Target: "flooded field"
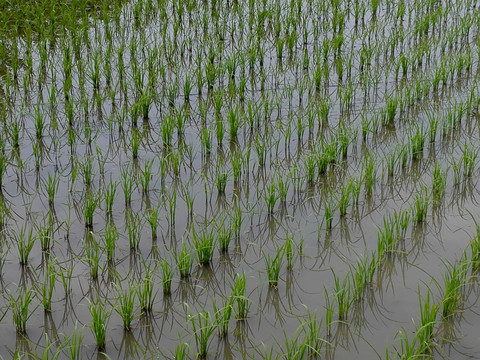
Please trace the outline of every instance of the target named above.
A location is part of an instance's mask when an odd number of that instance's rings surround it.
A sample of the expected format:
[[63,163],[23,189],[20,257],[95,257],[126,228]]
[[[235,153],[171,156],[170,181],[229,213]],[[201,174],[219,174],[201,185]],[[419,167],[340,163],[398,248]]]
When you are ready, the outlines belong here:
[[461,359],[480,357],[479,325],[480,213],[479,201],[480,101],[480,7],[475,0],[246,0],[128,0],[21,1],[0,0],[0,264],[2,289],[0,299],[0,354],[1,358],[84,359]]

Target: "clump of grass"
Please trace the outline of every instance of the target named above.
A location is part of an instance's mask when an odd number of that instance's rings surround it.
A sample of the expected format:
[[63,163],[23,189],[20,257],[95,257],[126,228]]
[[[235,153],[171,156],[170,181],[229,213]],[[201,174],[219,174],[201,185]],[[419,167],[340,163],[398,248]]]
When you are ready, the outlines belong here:
[[189,321],[192,325],[193,334],[197,351],[197,359],[207,359],[208,348],[212,339],[212,336],[215,331],[217,327],[217,323],[212,316],[208,311],[199,312],[195,316],[189,308]]
[[68,352],[69,359],[73,360],[77,360],[81,359],[81,355],[82,353],[81,351],[83,339],[83,335],[82,330],[78,330],[77,323],[75,323],[75,327],[70,337],[68,337],[67,354]]
[[332,273],[334,277],[335,297],[337,303],[338,311],[338,316],[340,321],[344,321],[347,319],[349,310],[352,302],[350,286],[350,277],[346,276],[342,283],[341,283],[332,268]]
[[213,233],[206,230],[204,230],[200,233],[197,233],[193,225],[192,226],[192,235],[193,241],[196,251],[199,263],[203,265],[207,265],[211,260],[213,255],[215,244],[215,238]]
[[473,171],[477,157],[479,152],[478,149],[474,149],[471,145],[467,144],[466,143],[464,147],[462,150],[462,159],[464,172],[464,176],[469,177],[473,174]]
[[439,204],[444,197],[445,193],[447,176],[448,173],[447,170],[443,171],[438,163],[439,162],[435,162],[433,174],[432,185],[432,196],[434,204]]
[[117,181],[111,181],[107,186],[104,192],[105,202],[105,209],[107,217],[111,217],[113,212],[113,207],[116,194],[117,185]]
[[153,311],[153,305],[155,297],[154,288],[154,280],[152,279],[153,271],[148,265],[145,270],[145,275],[141,284],[137,288],[137,296],[139,301],[140,307],[142,311],[147,313]]
[[283,247],[287,263],[287,269],[290,270],[293,268],[294,256],[294,252],[296,244],[294,239],[294,235],[292,233],[288,233],[290,234],[287,234],[285,243]]
[[47,265],[45,272],[45,278],[41,288],[42,294],[42,301],[45,312],[50,312],[51,308],[52,298],[56,280],[56,276],[57,274],[55,270],[54,263],[51,259]]
[[128,211],[126,218],[126,223],[127,233],[129,241],[130,249],[135,250],[139,248],[143,224],[142,219],[139,214]]
[[471,256],[471,263],[472,269],[475,273],[479,268],[480,270],[480,227],[478,224],[476,227],[476,235],[472,238],[470,242]]
[[167,259],[165,259],[160,263],[160,267],[162,271],[162,286],[164,295],[170,295],[171,293],[171,285],[173,278],[173,271],[172,266],[168,263]]
[[229,324],[233,310],[232,299],[231,297],[223,300],[223,307],[217,308],[215,300],[213,300],[213,310],[218,328],[220,338],[221,337],[228,337],[228,330]]
[[465,284],[466,270],[465,263],[460,262],[452,265],[448,264],[446,270],[443,277],[444,283],[443,289],[444,291],[442,303],[442,314],[445,319],[453,315],[457,312],[461,302],[463,298],[463,288]]
[[264,254],[264,256],[267,272],[268,281],[270,286],[275,287],[278,285],[278,280],[282,262],[284,255],[284,246],[277,248],[274,257],[269,254]]
[[96,209],[99,202],[99,197],[92,193],[93,192],[88,191],[85,197],[84,208],[84,214],[85,226],[89,228],[93,228],[93,217]]
[[134,311],[135,303],[135,289],[129,284],[128,288],[124,291],[118,284],[117,289],[117,296],[115,310],[120,316],[122,318],[123,326],[126,331],[131,331],[131,324],[135,317]]
[[159,206],[156,207],[151,209],[150,210],[146,216],[146,220],[147,220],[150,226],[152,235],[152,239],[156,239],[157,237],[157,232],[159,216]]
[[432,303],[430,298],[431,296],[430,290],[428,290],[426,296],[423,301],[419,290],[420,317],[420,326],[417,330],[417,334],[416,335],[420,344],[420,352],[422,353],[430,351],[433,344],[434,328],[436,323],[436,319],[439,309],[439,305]]
[[16,239],[17,247],[19,255],[19,261],[21,265],[28,265],[29,256],[34,245],[34,241],[32,229],[31,228],[27,236],[25,232],[25,228],[23,226],[16,237],[15,235]]
[[225,192],[226,186],[228,179],[228,173],[225,171],[220,171],[220,169],[217,173],[216,182],[217,189],[219,194],[224,194]]
[[105,350],[106,346],[106,335],[108,322],[112,311],[106,310],[105,305],[100,300],[95,303],[89,302],[89,310],[92,317],[91,329],[95,338],[97,347],[100,350]]
[[105,229],[103,240],[107,256],[107,259],[109,263],[113,263],[115,256],[116,246],[116,242],[118,238],[118,232],[116,228],[113,224],[109,223],[107,223]]
[[273,181],[268,187],[265,195],[264,196],[265,201],[267,206],[267,211],[269,216],[273,215],[276,202],[277,202],[278,198],[277,192],[276,185]]
[[420,191],[416,194],[414,201],[413,208],[414,217],[417,223],[421,223],[425,221],[428,209],[429,203],[429,196],[427,191],[425,187],[422,187]]
[[235,274],[234,280],[234,284],[232,286],[232,290],[231,299],[234,305],[233,309],[237,320],[243,320],[247,318],[248,311],[250,307],[250,299],[246,295],[246,277],[245,272],[241,274]]
[[191,252],[187,247],[184,241],[182,241],[182,245],[181,250],[177,253],[175,253],[175,259],[181,278],[185,278],[190,276],[191,269],[192,265],[192,261]]
[[217,237],[217,241],[219,245],[220,251],[224,252],[224,253],[228,252],[228,250],[230,243],[232,239],[232,232],[233,232],[231,227],[225,226],[224,222],[222,220],[222,223],[217,227],[216,231]]
[[22,292],[19,287],[19,292],[16,298],[9,292],[9,303],[12,315],[13,320],[16,330],[17,334],[26,334],[26,324],[28,319],[32,316],[33,312],[29,310],[30,305],[35,297],[35,293],[33,288],[28,289]]

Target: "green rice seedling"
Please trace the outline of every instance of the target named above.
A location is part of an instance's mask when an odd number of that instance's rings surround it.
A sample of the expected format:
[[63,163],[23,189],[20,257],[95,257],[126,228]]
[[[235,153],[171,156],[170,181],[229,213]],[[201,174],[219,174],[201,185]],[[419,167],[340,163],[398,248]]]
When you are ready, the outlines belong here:
[[125,206],[130,208],[132,196],[134,183],[133,176],[132,172],[130,167],[126,167],[121,170],[121,184],[123,191],[124,194]]
[[84,184],[88,187],[91,185],[93,176],[93,168],[92,161],[90,156],[87,156],[84,163],[80,163],[80,167],[83,175],[84,180]]
[[444,293],[442,303],[442,314],[445,319],[453,315],[457,312],[461,302],[463,298],[463,288],[465,284],[465,278],[466,274],[462,265],[457,263],[452,265],[448,264],[446,266],[446,271],[443,276],[444,284],[443,289]]
[[45,272],[45,278],[43,283],[41,287],[42,297],[42,301],[45,312],[51,312],[51,306],[52,298],[56,280],[56,273],[53,260],[50,260],[47,264]]
[[38,107],[37,108],[35,111],[35,131],[36,137],[37,139],[41,139],[44,137],[43,136],[45,125],[44,119]]
[[86,253],[86,260],[89,266],[90,271],[90,275],[93,280],[95,280],[98,278],[100,266],[100,248],[98,243],[96,242],[94,234],[91,232],[89,232],[87,237],[84,241],[84,246]]
[[15,234],[16,242],[19,255],[19,260],[20,264],[24,266],[28,264],[29,256],[34,245],[34,241],[32,229],[26,234],[23,225],[18,234],[19,235]]
[[[400,337],[400,348],[395,350],[395,359],[415,359],[419,357],[417,345],[418,339],[416,335],[414,337],[411,342],[408,338],[408,333],[404,330],[402,330],[397,333],[396,338]],[[389,358],[389,355],[386,357]],[[387,353],[388,355],[388,348]]]
[[105,202],[105,209],[107,216],[107,217],[111,217],[113,213],[113,206],[115,198],[117,186],[117,182],[115,181],[111,181],[106,187],[105,192],[104,190]]
[[203,265],[207,265],[211,260],[213,253],[215,245],[215,238],[213,232],[209,232],[204,229],[201,233],[197,233],[193,225],[192,224],[191,233],[192,233],[193,243],[195,247],[199,263]]
[[420,191],[416,194],[413,206],[413,211],[415,219],[417,223],[422,223],[425,219],[427,214],[429,203],[429,196],[427,191],[425,187],[422,187]]
[[135,306],[135,288],[129,285],[128,289],[124,290],[118,285],[116,286],[117,294],[116,304],[114,308],[117,313],[119,314],[122,319],[124,330],[129,331],[131,330],[131,324],[135,317],[135,312],[134,314]]
[[240,180],[242,172],[242,166],[243,162],[242,155],[239,151],[235,151],[231,153],[231,164],[233,175],[233,180],[236,185]]
[[112,264],[115,258],[116,242],[118,238],[118,232],[116,228],[113,224],[109,223],[107,223],[105,229],[103,239],[104,244],[107,256],[107,261]]
[[423,301],[419,290],[420,317],[420,326],[417,330],[416,336],[420,344],[419,352],[423,353],[428,352],[431,350],[434,333],[434,327],[436,323],[436,318],[440,307],[436,304],[431,302],[430,298],[431,296],[430,290],[428,290],[426,296]]
[[18,334],[26,334],[26,324],[29,318],[32,316],[33,312],[28,309],[35,296],[34,288],[27,289],[22,292],[19,287],[18,295],[16,298],[9,292],[9,301],[10,309],[15,327]]
[[278,282],[279,275],[284,254],[284,248],[283,246],[276,249],[275,256],[270,256],[270,254],[264,254],[264,256],[267,272],[268,281],[270,286],[275,287],[277,286]]
[[276,184],[272,181],[268,187],[267,190],[266,195],[264,195],[264,198],[267,205],[267,211],[269,216],[273,215],[275,205],[278,199]]
[[235,314],[236,320],[246,320],[247,316],[250,306],[250,299],[246,295],[246,276],[244,272],[241,274],[235,274],[234,279],[234,283],[232,286],[232,290],[231,299],[233,304],[236,304],[233,308]]
[[200,131],[200,138],[202,146],[202,147],[206,156],[210,155],[211,151],[211,139],[210,130],[205,126],[203,126]]
[[217,241],[219,245],[220,251],[225,252],[223,253],[228,252],[228,250],[230,243],[232,239],[232,234],[233,232],[231,227],[229,226],[225,226],[224,221],[222,221],[222,223],[217,227],[216,231],[217,237]]
[[46,189],[48,197],[48,202],[51,207],[54,203],[54,200],[56,192],[58,189],[58,184],[59,186],[58,180],[58,176],[55,174],[53,175],[49,173],[46,185]]
[[329,337],[331,336],[332,332],[333,317],[334,311],[333,305],[331,301],[330,297],[326,288],[324,287],[325,310],[325,320],[327,335]]
[[240,236],[243,216],[242,210],[241,210],[240,206],[236,206],[233,213],[232,226],[232,234],[237,238]]
[[37,235],[40,241],[40,243],[42,251],[49,251],[53,240],[53,221],[51,217],[51,215],[49,215],[49,219],[44,219],[44,224],[40,225],[39,227]]
[[105,350],[106,346],[106,334],[107,330],[108,322],[110,318],[111,312],[105,308],[105,304],[98,300],[95,304],[89,301],[89,311],[92,317],[91,329],[96,341],[97,348],[100,350]]
[[197,359],[207,359],[208,348],[212,339],[212,336],[218,326],[214,319],[208,311],[204,311],[194,315],[189,307],[189,318],[188,320],[192,325],[193,334],[197,351]]
[[169,212],[169,216],[170,226],[174,226],[175,222],[176,206],[177,196],[176,189],[177,188],[173,187],[173,191],[167,192],[168,208]]
[[173,269],[172,267],[166,259],[162,259],[164,260],[160,263],[160,267],[162,271],[162,286],[164,295],[170,295],[171,293],[171,285],[173,278]]
[[80,360],[82,352],[83,332],[80,328],[79,330],[76,322],[75,326],[70,337],[67,338],[67,345],[66,345],[68,357],[71,360]]
[[411,216],[410,212],[406,210],[402,210],[398,212],[395,209],[394,214],[394,220],[396,224],[397,232],[397,238],[400,239],[404,239],[406,235],[407,230],[411,220]]
[[308,184],[312,185],[315,181],[316,176],[317,158],[315,155],[310,153],[305,156],[305,164],[306,176]]
[[266,158],[267,149],[265,141],[263,141],[257,136],[255,143],[255,147],[257,155],[257,158],[259,166],[263,168],[265,164]]
[[289,186],[290,186],[288,180],[286,182],[281,176],[278,181],[276,186],[278,191],[278,196],[282,204],[285,204],[288,192]]
[[333,219],[333,215],[335,208],[335,207],[331,198],[329,198],[324,200],[324,208],[325,206],[324,213],[324,220],[327,231],[332,229]]
[[234,141],[237,139],[238,131],[238,130],[240,126],[240,117],[237,105],[234,109],[230,109],[228,113],[228,117],[230,136],[230,141]]
[[219,194],[224,194],[225,192],[226,185],[228,180],[228,173],[224,171],[217,171],[216,182],[217,189]]
[[415,132],[413,136],[410,139],[410,146],[413,160],[417,159],[423,152],[424,148],[424,144],[425,140],[423,127],[417,127]]
[[429,137],[430,143],[434,143],[435,142],[438,128],[439,121],[437,117],[434,115],[432,115],[428,118],[430,119],[429,124],[430,124]]
[[325,340],[321,338],[320,333],[322,325],[318,320],[316,313],[312,313],[307,307],[307,312],[308,318],[304,321],[302,321],[301,328],[305,335],[305,344],[307,348],[310,355],[311,356],[319,355],[321,347]]
[[476,227],[476,235],[472,238],[470,242],[471,256],[471,262],[472,270],[473,272],[477,272],[480,267],[480,227],[478,224]]
[[159,216],[159,205],[154,208],[151,208],[146,216],[146,219],[150,226],[152,235],[152,239],[156,239],[157,237],[158,220]]
[[350,203],[351,197],[351,188],[350,183],[344,182],[344,183],[341,188],[340,195],[339,203],[338,205],[340,213],[340,216],[343,217],[346,215],[348,207]]
[[223,300],[223,305],[221,308],[217,308],[216,303],[214,298],[212,304],[216,323],[218,327],[219,335],[221,337],[228,337],[228,332],[229,324],[231,317],[233,311],[232,298],[227,298]]
[[145,275],[142,281],[136,289],[137,295],[142,312],[151,312],[153,309],[153,305],[156,294],[154,291],[154,281],[152,278],[154,271],[147,266],[145,270]]
[[373,187],[376,181],[376,167],[375,165],[373,156],[369,154],[368,153],[365,157],[364,168],[364,173],[363,173],[366,192],[366,193],[370,195],[372,193]]
[[297,331],[297,333],[289,339],[284,331],[284,337],[285,349],[282,355],[285,359],[303,359],[308,358],[308,345],[305,339],[300,339],[301,333]]
[[130,144],[132,151],[132,155],[133,159],[137,159],[138,157],[138,153],[140,145],[140,138],[139,131],[137,127],[133,127],[132,130],[130,142]]
[[188,343],[181,343],[177,345],[173,354],[173,359],[178,360],[185,360],[189,359],[188,355],[189,351],[189,347]]
[[144,167],[142,171],[140,179],[143,193],[147,193],[149,191],[150,181],[152,177],[152,172],[153,160],[149,161],[144,162]]
[[296,245],[294,240],[294,236],[292,233],[288,233],[290,234],[287,234],[285,243],[283,247],[284,249],[285,255],[287,262],[287,269],[290,270],[293,268],[294,254],[294,248]]
[[341,285],[339,280],[332,268],[332,273],[334,277],[335,294],[335,298],[337,303],[338,309],[338,316],[340,321],[346,321],[348,314],[352,301],[351,296],[352,296],[350,288],[350,277],[346,276]]
[[464,147],[462,150],[462,160],[463,164],[464,176],[469,177],[472,175],[476,160],[479,152],[478,149],[474,149],[471,145],[467,144],[466,143]]
[[127,233],[129,241],[130,249],[137,250],[139,247],[142,232],[143,224],[140,214],[131,212],[133,211],[128,211],[126,218],[126,225]]
[[378,239],[377,246],[377,252],[379,257],[382,257],[386,253],[392,253],[396,251],[397,247],[397,232],[396,223],[395,219],[388,215],[383,217],[383,228],[377,230]]
[[368,258],[364,257],[363,259],[358,259],[356,268],[350,270],[351,282],[353,284],[353,288],[352,299],[355,301],[359,301],[362,299],[364,291],[367,286],[368,282],[368,271],[367,273],[368,265]]
[[87,192],[85,196],[84,206],[83,210],[84,216],[84,222],[86,227],[88,228],[92,228],[93,226],[93,218],[94,214],[99,202],[100,198],[91,192]]
[[386,107],[387,122],[390,123],[394,120],[396,115],[399,102],[399,98],[393,95],[387,98]]
[[460,183],[461,179],[462,167],[462,163],[454,160],[452,162],[453,173],[454,175],[454,185],[458,185]]
[[180,251],[176,253],[175,254],[175,260],[180,273],[181,278],[186,278],[190,276],[192,266],[192,262],[191,251],[187,249],[186,245],[184,241],[182,241],[182,247]]
[[448,172],[447,170],[443,171],[438,163],[439,162],[435,162],[434,167],[432,183],[432,196],[434,204],[439,204],[444,197],[445,193],[447,176]]

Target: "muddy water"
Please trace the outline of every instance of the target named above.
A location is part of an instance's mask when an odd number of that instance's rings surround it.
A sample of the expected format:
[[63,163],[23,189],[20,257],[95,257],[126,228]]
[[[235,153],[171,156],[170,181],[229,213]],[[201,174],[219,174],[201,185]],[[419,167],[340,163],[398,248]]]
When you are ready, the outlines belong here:
[[[106,355],[111,358],[172,358],[177,345],[187,342],[193,359],[197,351],[189,315],[213,308],[213,302],[231,296],[235,274],[245,273],[250,308],[246,320],[230,319],[228,338],[211,335],[208,358],[262,358],[272,345],[274,354],[284,350],[286,340],[305,337],[299,329],[311,313],[323,322],[318,333],[325,341],[319,352],[319,358],[350,359],[385,358],[385,349],[401,349],[398,332],[404,330],[411,339],[420,320],[419,292],[423,297],[430,288],[434,302],[442,302],[444,265],[460,260],[475,233],[478,210],[478,164],[470,177],[455,178],[453,164],[460,162],[466,142],[479,149],[478,113],[473,108],[452,125],[452,110],[469,99],[471,88],[476,98],[475,73],[478,69],[478,34],[473,31],[451,43],[453,56],[441,52],[441,43],[456,35],[459,19],[475,12],[467,3],[439,3],[446,14],[428,35],[433,45],[418,67],[396,80],[396,66],[401,52],[413,62],[426,40],[409,29],[425,15],[408,0],[403,42],[391,50],[388,41],[400,30],[394,19],[395,10],[383,3],[374,21],[367,3],[364,21],[356,23],[346,4],[340,4],[346,15],[342,53],[344,70],[340,78],[337,57],[330,48],[325,61],[329,70],[328,80],[323,72],[318,91],[313,78],[317,64],[322,66],[321,41],[332,38],[330,5],[302,3],[302,19],[291,54],[286,46],[282,60],[277,55],[273,20],[269,20],[259,44],[264,53],[264,62],[255,57],[251,69],[248,60],[257,30],[249,29],[247,4],[232,13],[222,2],[220,26],[207,5],[198,3],[188,16],[186,8],[177,35],[173,19],[179,15],[172,5],[130,2],[123,7],[117,22],[92,21],[73,63],[71,101],[73,108],[73,140],[69,140],[68,105],[63,95],[65,46],[73,47],[74,37],[64,36],[49,49],[44,80],[37,84],[41,73],[39,48],[33,46],[32,85],[28,85],[28,69],[21,67],[17,83],[2,82],[4,116],[2,128],[7,163],[3,177],[4,218],[2,283],[3,287],[0,355],[8,359],[16,353],[39,357],[47,346],[68,358],[66,345],[76,326],[83,334],[81,352],[83,358],[103,358],[91,331],[90,302],[101,302],[112,313],[107,325]],[[422,185],[430,189],[435,160],[448,171],[445,196],[435,207],[431,203],[424,223],[411,222],[395,253],[381,257],[376,271],[361,300],[353,302],[346,321],[338,321],[338,308],[334,300],[334,274],[342,281],[357,265],[358,260],[377,252],[378,232],[386,215],[411,208]],[[478,353],[478,287],[473,276],[463,288],[464,296],[459,313],[446,322],[439,317],[435,329],[434,358],[464,359]],[[241,229],[224,254],[216,248],[210,265],[198,266],[190,228],[215,230],[221,222],[230,227],[237,208],[241,211]],[[147,267],[152,268],[155,298],[152,313],[142,313],[137,299],[132,331],[124,331],[121,318],[115,311],[118,286],[133,288],[142,283]],[[309,184],[305,167],[307,155],[337,135],[342,123],[351,133],[347,153]],[[196,84],[197,62],[208,68],[204,59],[211,48],[219,52],[213,63],[225,66],[227,56],[246,62],[244,75],[236,64],[235,87],[245,80],[245,95],[228,93],[231,80],[226,71],[217,76],[210,91],[205,81],[200,91]],[[91,231],[100,243],[109,220],[119,231],[113,264],[108,262],[103,244],[100,248],[100,275],[96,280],[91,277],[84,243]],[[143,72],[145,89],[150,72],[159,74],[152,91],[153,100],[146,119],[138,118],[139,148],[137,159],[132,155],[132,110],[138,97],[137,71]],[[277,287],[269,286],[264,256],[273,255],[291,233],[296,243],[292,270],[283,262]],[[397,160],[392,177],[387,174],[387,157],[407,143],[422,123],[426,140],[424,152],[416,159],[409,157],[404,167]],[[358,205],[350,204],[344,217],[335,208],[331,230],[326,227],[325,216],[326,203],[338,204],[341,186],[350,176],[361,184]],[[14,295],[31,288],[37,294],[30,307],[26,334],[15,334],[9,294]],[[463,54],[471,54],[473,66],[462,72],[454,72],[436,92],[422,90],[422,84],[430,84],[437,68],[454,63]],[[57,274],[50,313],[43,310],[41,286],[48,261],[54,261]],[[185,241],[194,259],[190,278],[181,279],[173,257]],[[289,185],[285,201],[277,200],[272,214],[268,214],[265,198],[270,184],[281,179]],[[22,228],[33,231],[35,242],[27,266],[20,265],[17,245]],[[186,123],[183,137],[174,129],[170,146],[165,145],[164,124],[181,110]],[[53,245],[49,251],[42,251],[36,231],[51,216],[53,224]],[[166,259],[174,269],[172,295],[162,295],[160,260]],[[139,215],[140,239],[138,249],[129,248],[127,212]],[[255,17],[264,7],[280,14],[283,25],[293,13],[289,5],[267,1],[255,5]],[[387,126],[380,125],[389,96],[402,96],[404,103]],[[100,197],[91,228],[85,226],[84,209],[87,193]],[[239,108],[241,122],[237,138],[230,142],[229,109]],[[366,159],[372,159],[376,173],[372,191],[367,191],[363,177]],[[105,213],[105,187],[117,183],[111,219]],[[325,291],[335,306],[331,335],[327,332],[325,316]],[[231,160],[236,152],[244,156],[240,180],[234,183]],[[49,204],[46,189],[49,174],[59,177],[53,204]],[[153,237],[146,216],[159,206],[157,237]],[[133,179],[131,203],[125,204],[122,173]],[[94,89],[92,77],[96,52],[100,57],[100,89]],[[141,183],[142,169],[152,160],[149,189],[144,193]],[[216,186],[217,172],[228,171],[225,193],[220,195]],[[35,123],[36,109],[45,121],[44,136],[37,141]],[[327,123],[319,119],[320,104],[328,98],[331,105]],[[429,144],[430,117],[440,119],[435,141]],[[211,153],[206,155],[201,135],[202,128],[210,131]],[[362,66],[361,51],[368,45],[379,49]],[[210,45],[207,39],[221,29],[228,33],[224,40]],[[217,140],[218,118],[223,119],[225,134],[222,147]],[[186,102],[183,85],[187,76],[192,80],[192,94]],[[28,45],[16,37],[21,58],[27,56]],[[92,184],[85,183],[87,161],[92,160]],[[19,123],[19,148],[14,147],[12,130]],[[65,291],[60,274],[71,271],[71,280]],[[349,87],[353,90],[349,107],[341,104]],[[108,86],[105,62],[111,61],[111,80]],[[366,120],[371,122],[364,141],[361,129]],[[260,164],[258,149],[265,145],[264,165]],[[190,217],[185,193],[194,199]],[[178,176],[173,170],[173,157],[179,156]],[[409,91],[419,92],[408,106]],[[249,108],[257,114],[249,126]],[[50,102],[52,85],[57,91],[54,101]],[[222,106],[216,116],[215,105],[221,99]],[[309,56],[310,65],[304,68],[305,54]],[[175,199],[173,219],[169,203]],[[143,6],[139,20],[133,15]],[[156,69],[148,69],[150,56]],[[123,73],[118,53],[123,55]]]

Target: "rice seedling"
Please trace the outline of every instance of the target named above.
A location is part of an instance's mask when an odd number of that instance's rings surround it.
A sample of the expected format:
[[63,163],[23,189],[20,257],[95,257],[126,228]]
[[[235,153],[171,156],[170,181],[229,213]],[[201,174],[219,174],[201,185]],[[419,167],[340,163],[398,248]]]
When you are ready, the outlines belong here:
[[130,249],[137,250],[139,247],[142,232],[143,224],[141,216],[137,213],[133,213],[132,211],[128,211],[126,215],[126,228],[129,241]]
[[67,352],[69,359],[73,360],[77,360],[81,359],[82,349],[83,336],[83,332],[82,329],[78,329],[77,325],[79,324],[75,323],[75,325],[74,330],[73,330],[71,335],[67,338]]
[[85,196],[84,206],[83,210],[85,227],[90,228],[94,227],[93,226],[93,220],[94,214],[98,205],[100,198],[101,197],[97,196],[91,192],[87,192]]
[[144,167],[142,171],[140,179],[143,193],[147,193],[149,189],[150,185],[150,181],[152,177],[152,172],[153,160],[144,163]]
[[179,270],[181,278],[186,278],[190,276],[192,265],[192,261],[191,252],[187,247],[184,241],[182,241],[182,246],[180,251],[174,254],[174,255],[178,270]]
[[156,294],[153,290],[154,290],[154,281],[152,278],[154,271],[147,266],[145,270],[145,275],[142,281],[136,289],[137,295],[142,312],[151,312],[153,309],[153,305]]
[[118,237],[118,232],[116,228],[113,224],[109,223],[107,223],[104,232],[103,241],[105,248],[105,249],[107,256],[107,261],[112,264],[115,258],[116,244]]
[[283,247],[285,254],[285,255],[287,262],[287,269],[290,270],[293,268],[294,254],[294,248],[296,245],[294,239],[294,235],[292,234],[287,234],[285,243]]
[[268,215],[273,215],[275,206],[278,199],[276,185],[274,182],[270,182],[272,183],[268,186],[265,196],[264,194],[264,199],[266,203]]
[[440,306],[431,302],[431,294],[429,289],[426,295],[422,302],[422,296],[419,290],[420,318],[420,323],[417,332],[416,336],[420,344],[420,353],[430,352],[434,335],[434,328],[436,323],[436,319]]
[[351,188],[350,183],[344,183],[341,188],[340,195],[340,197],[338,207],[340,212],[340,216],[342,217],[346,215],[349,204],[350,206],[350,202]]
[[231,297],[223,300],[222,307],[217,308],[216,304],[215,299],[212,300],[213,310],[214,315],[220,337],[228,337],[228,332],[229,324],[233,310],[232,299]]
[[53,231],[54,233],[53,225],[53,221],[50,214],[48,220],[44,218],[44,222],[45,223],[40,226],[39,227],[37,235],[40,242],[41,247],[42,251],[49,251],[52,243],[53,241]]
[[130,207],[131,203],[133,190],[134,182],[131,170],[129,167],[126,167],[121,170],[121,184],[123,191],[124,195],[125,205],[126,207]]
[[57,192],[59,183],[58,182],[58,176],[55,174],[53,175],[49,173],[46,185],[46,190],[48,197],[48,202],[51,207],[54,203],[54,200],[56,192]]
[[212,258],[214,250],[215,244],[215,237],[213,232],[208,232],[205,228],[201,233],[197,233],[193,225],[192,224],[191,232],[193,241],[196,251],[198,260],[200,264],[205,265],[209,264]]
[[220,225],[217,227],[216,231],[217,241],[219,245],[219,248],[221,252],[228,252],[229,246],[232,239],[232,234],[233,232],[231,227],[225,225],[223,220]]
[[84,241],[84,246],[86,254],[86,260],[90,270],[90,275],[93,280],[95,280],[98,278],[100,267],[100,249],[99,245],[95,239],[94,233],[89,232],[86,239]]
[[327,230],[331,230],[332,229],[333,219],[333,215],[335,208],[335,207],[331,198],[327,198],[329,199],[325,199],[324,204],[325,209],[324,210],[324,222]]
[[96,343],[98,350],[105,350],[106,346],[106,336],[108,323],[111,315],[111,311],[106,309],[105,305],[100,301],[93,303],[89,300],[89,311],[92,318],[91,327],[92,332],[95,338]]
[[117,313],[122,317],[123,327],[126,331],[131,331],[131,324],[135,317],[134,308],[135,310],[135,293],[136,295],[135,287],[134,289],[130,283],[127,289],[123,290],[120,285],[116,286],[117,293],[116,304],[114,308]]
[[350,277],[346,276],[342,283],[341,283],[332,268],[332,273],[334,277],[334,281],[335,299],[337,303],[338,313],[338,317],[340,321],[344,321],[347,319],[349,310],[352,302],[352,296],[350,288]]
[[219,194],[224,194],[225,192],[226,185],[228,180],[228,173],[224,171],[219,171],[217,172],[216,183],[217,189]]
[[41,287],[42,298],[42,302],[45,312],[50,312],[51,308],[52,298],[56,280],[56,273],[53,260],[50,260],[47,264],[45,272],[45,277]]
[[443,171],[440,166],[436,161],[434,167],[432,183],[432,196],[434,204],[439,204],[443,198],[445,194],[447,176],[448,170]]
[[190,308],[188,308],[189,313],[189,317],[188,321],[192,324],[193,335],[197,351],[197,359],[206,359],[208,352],[208,348],[211,342],[213,333],[215,332],[218,325],[212,316],[208,311],[200,312],[194,316]]
[[327,333],[327,336],[330,337],[332,333],[332,329],[333,319],[334,310],[333,305],[331,301],[330,296],[326,288],[324,286],[325,311],[325,321]]
[[173,269],[166,259],[162,259],[164,260],[160,263],[160,267],[162,271],[162,281],[161,279],[164,296],[165,295],[170,295],[171,293],[171,285],[173,278]]
[[34,241],[32,229],[29,230],[27,235],[25,229],[22,225],[18,234],[14,234],[15,240],[17,247],[19,255],[19,261],[21,265],[27,265],[29,261],[29,257],[34,245]]
[[459,311],[459,307],[464,296],[462,291],[465,284],[465,279],[466,273],[465,268],[461,263],[454,264],[446,264],[446,271],[443,276],[444,283],[443,290],[444,291],[442,303],[442,314],[445,319],[453,315]]
[[173,354],[173,358],[176,360],[184,360],[188,359],[189,347],[188,343],[181,343],[177,345]]
[[281,267],[285,251],[284,246],[277,248],[274,257],[269,254],[264,254],[264,258],[267,272],[268,281],[270,286],[275,287],[278,285],[278,280]]
[[429,203],[429,198],[428,193],[425,187],[422,187],[420,191],[416,194],[414,201],[413,208],[414,217],[417,223],[421,223],[424,222],[427,214]]
[[153,208],[152,207],[146,216],[146,219],[150,226],[152,235],[152,239],[156,239],[157,237],[157,232],[159,216],[159,206]]
[[32,303],[34,299],[35,295],[33,288],[27,289],[23,291],[18,288],[18,294],[16,298],[10,293],[8,293],[9,299],[9,305],[11,310],[12,316],[16,331],[19,334],[26,334],[26,324],[28,320],[34,313],[29,308]]
[[475,165],[476,159],[478,156],[478,149],[474,149],[471,145],[467,144],[465,144],[463,149],[462,150],[462,158],[464,174],[465,177],[471,177],[473,173],[473,170]]
[[250,299],[246,295],[246,277],[245,273],[240,274],[236,273],[234,277],[234,284],[232,285],[232,289],[231,300],[235,305],[233,308],[234,313],[237,320],[246,320],[247,316],[250,306]]

